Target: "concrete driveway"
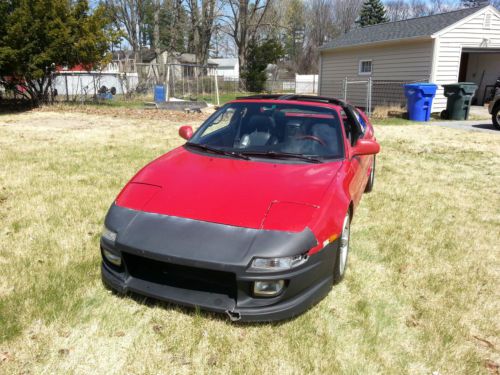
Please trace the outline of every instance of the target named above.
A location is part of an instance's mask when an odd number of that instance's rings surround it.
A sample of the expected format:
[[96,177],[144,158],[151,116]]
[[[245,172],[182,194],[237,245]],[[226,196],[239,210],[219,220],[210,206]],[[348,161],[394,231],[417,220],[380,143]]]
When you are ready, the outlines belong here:
[[425,124],[431,126],[439,126],[452,128],[461,130],[481,132],[487,132],[496,134],[500,135],[500,130],[497,130],[492,124],[491,120],[479,120],[475,121],[433,121]]

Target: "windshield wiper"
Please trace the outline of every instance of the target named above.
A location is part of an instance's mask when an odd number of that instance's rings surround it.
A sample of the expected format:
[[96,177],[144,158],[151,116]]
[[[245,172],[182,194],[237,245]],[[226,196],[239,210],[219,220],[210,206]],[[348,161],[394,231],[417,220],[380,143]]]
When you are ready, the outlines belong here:
[[304,155],[285,152],[269,151],[246,151],[241,153],[242,155],[255,156],[259,157],[259,156],[277,159],[284,159],[293,158],[303,160],[312,163],[320,163],[324,162],[320,159],[309,156]]
[[191,147],[210,152],[222,155],[224,155],[247,160],[251,158],[247,156],[237,152],[224,150],[216,148],[211,147],[205,144],[198,144],[196,143],[188,142],[184,145]]

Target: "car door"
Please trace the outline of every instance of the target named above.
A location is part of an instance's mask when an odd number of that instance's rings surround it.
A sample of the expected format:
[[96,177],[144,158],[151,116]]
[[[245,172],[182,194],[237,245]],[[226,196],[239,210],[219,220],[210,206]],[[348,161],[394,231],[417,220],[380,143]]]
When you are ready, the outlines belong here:
[[368,180],[368,173],[371,163],[370,156],[365,156],[353,155],[353,149],[360,138],[361,139],[365,137],[365,129],[361,124],[356,114],[355,109],[349,106],[343,108],[345,116],[343,116],[347,129],[349,141],[349,147],[350,173],[353,176],[349,188],[351,197],[355,205],[359,203],[366,184]]
[[[363,129],[363,134],[362,139],[375,140],[373,127],[369,119],[366,114],[357,108],[353,108],[353,110],[356,115],[356,117],[360,124]],[[375,156],[373,155],[366,155],[361,157],[362,161],[362,165],[364,173],[363,189],[362,194],[365,186],[369,179]]]

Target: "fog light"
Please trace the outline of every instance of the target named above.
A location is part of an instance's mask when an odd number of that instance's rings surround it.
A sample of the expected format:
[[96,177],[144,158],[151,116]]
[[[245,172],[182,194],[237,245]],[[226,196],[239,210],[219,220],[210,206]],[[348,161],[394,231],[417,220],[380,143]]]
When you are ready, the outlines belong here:
[[116,266],[120,267],[122,262],[121,257],[120,255],[117,255],[105,249],[103,249],[103,254],[106,260],[112,264]]
[[253,292],[255,296],[273,297],[281,293],[283,289],[284,285],[284,280],[279,280],[275,281],[254,281],[254,288]]

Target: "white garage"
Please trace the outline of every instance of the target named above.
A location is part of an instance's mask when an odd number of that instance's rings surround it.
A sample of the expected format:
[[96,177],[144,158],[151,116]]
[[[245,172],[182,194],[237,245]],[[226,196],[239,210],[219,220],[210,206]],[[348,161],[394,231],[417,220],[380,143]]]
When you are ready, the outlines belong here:
[[[479,86],[474,99],[475,103],[482,105],[487,97],[492,86],[500,75],[500,12],[491,5],[483,5],[473,8],[469,8],[441,14],[382,24],[355,29],[323,46],[321,50],[320,73],[320,86],[319,90],[321,95],[343,97],[344,81],[362,82],[369,79],[372,84],[372,107],[377,105],[387,87],[402,94],[402,82],[435,82],[440,87],[433,105],[433,112],[438,112],[445,108],[447,99],[443,95],[442,85],[462,81],[474,82]],[[359,105],[366,102],[366,92],[361,85],[357,92],[352,90],[353,96],[347,99]]]

